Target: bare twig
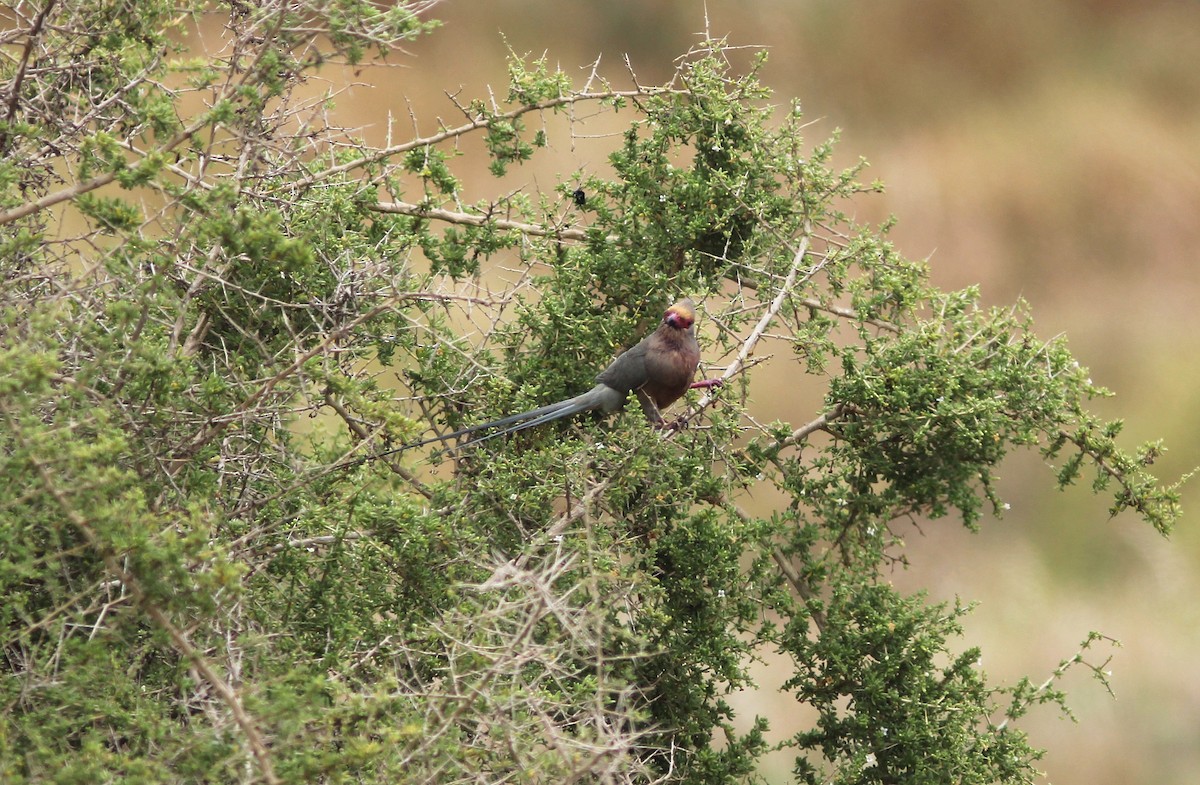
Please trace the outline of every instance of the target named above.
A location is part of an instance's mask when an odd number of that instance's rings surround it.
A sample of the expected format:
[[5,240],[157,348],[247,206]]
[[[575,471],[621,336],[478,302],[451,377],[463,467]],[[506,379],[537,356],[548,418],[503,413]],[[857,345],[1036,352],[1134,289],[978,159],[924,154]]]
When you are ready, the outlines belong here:
[[815,310],[826,312],[846,319],[863,322],[879,328],[888,332],[899,333],[900,327],[891,322],[871,317],[864,318],[855,310],[847,307],[821,303],[817,300],[812,298],[803,298],[796,301],[797,305]]
[[806,424],[794,430],[787,438],[771,444],[764,445],[764,450],[771,451],[795,445],[804,440],[812,434],[820,430],[824,430],[833,422],[841,418],[848,410],[847,405],[839,403],[830,411],[823,414]]
[[519,222],[497,217],[457,212],[436,208],[431,208],[403,202],[388,202],[370,206],[373,210],[384,213],[405,215],[457,224],[481,227],[490,225],[500,229],[517,231],[530,236],[554,238],[560,240],[586,241],[589,237],[586,230],[563,227],[553,228],[542,225]]
[[[56,4],[56,0],[48,0],[34,20],[26,34],[26,41],[17,70],[10,85],[5,117],[6,124],[11,124],[15,118],[20,99],[21,89],[23,84],[31,54],[48,16]],[[7,151],[8,147],[9,137],[7,130],[0,130],[0,151]]]

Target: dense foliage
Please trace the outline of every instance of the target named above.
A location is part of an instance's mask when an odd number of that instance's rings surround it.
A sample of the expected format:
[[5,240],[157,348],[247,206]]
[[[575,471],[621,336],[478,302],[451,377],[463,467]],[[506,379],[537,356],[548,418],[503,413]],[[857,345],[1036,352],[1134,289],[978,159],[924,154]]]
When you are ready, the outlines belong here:
[[[1159,444],[1127,453],[1116,444],[1120,424],[1100,422],[1085,407],[1099,390],[1060,340],[1039,341],[1024,308],[982,309],[975,291],[942,292],[888,243],[886,227],[858,226],[845,211],[861,191],[857,172],[830,168],[831,144],[808,145],[798,104],[775,107],[751,68],[735,69],[718,40],[687,53],[669,85],[618,89],[594,77],[581,88],[542,61],[513,57],[507,97],[461,104],[463,123],[376,149],[339,131],[334,98],[302,89],[317,68],[381,58],[431,27],[419,2],[384,9],[354,0],[248,3],[17,3],[8,22],[0,115],[0,701],[0,778],[7,782],[730,782],[754,779],[756,759],[771,747],[766,721],[734,717],[725,696],[750,685],[748,665],[765,652],[783,653],[795,667],[783,688],[812,713],[811,727],[788,740],[801,783],[1028,782],[1040,753],[1014,722],[1036,703],[1061,703],[1056,676],[1089,660],[1094,634],[1046,680],[991,684],[974,649],[955,649],[963,609],[898,594],[880,575],[897,558],[909,520],[955,518],[972,527],[1004,508],[993,483],[995,466],[1014,446],[1043,451],[1066,486],[1082,476],[1164,533],[1178,515],[1178,494],[1148,473]],[[633,413],[556,425],[456,451],[394,449],[423,435],[578,393],[681,292],[702,302],[705,357],[727,384],[680,407],[681,428],[658,432]],[[462,204],[460,144],[479,136],[496,177],[613,114],[626,123],[601,170],[571,173],[551,193],[501,190],[485,204]],[[767,341],[781,364],[825,392],[805,422],[758,423],[745,407]],[[746,496],[767,488],[785,501],[766,517],[742,509]]]

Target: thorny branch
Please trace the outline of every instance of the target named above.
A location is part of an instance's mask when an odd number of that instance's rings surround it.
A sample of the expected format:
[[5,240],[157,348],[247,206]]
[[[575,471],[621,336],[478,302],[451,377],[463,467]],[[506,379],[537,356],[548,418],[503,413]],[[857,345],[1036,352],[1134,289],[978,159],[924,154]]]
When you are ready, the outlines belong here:
[[[16,116],[18,105],[30,58],[38,38],[41,34],[46,20],[56,4],[56,0],[47,0],[45,4],[26,32],[26,40],[16,72],[8,89],[8,97],[5,115],[5,123],[12,123]],[[8,130],[0,130],[0,151],[7,152],[9,139]]]
[[70,500],[63,489],[70,486],[54,473],[47,462],[36,456],[24,437],[21,425],[13,421],[12,412],[4,410],[13,436],[29,454],[29,458],[45,491],[50,495],[66,517],[103,559],[108,572],[116,577],[128,591],[133,600],[159,628],[166,632],[178,654],[190,662],[225,704],[244,735],[264,780],[270,785],[280,782],[274,771],[267,743],[259,729],[257,721],[247,712],[237,691],[217,671],[216,667],[191,642],[186,632],[174,623],[165,611],[146,596],[139,577],[125,568],[120,555],[99,539],[92,525]]
[[[400,694],[424,699],[428,707],[425,731],[413,743],[426,746],[454,731],[472,747],[501,750],[527,769],[553,767],[558,782],[585,780],[612,783],[668,781],[675,764],[671,751],[654,751],[665,762],[665,773],[652,772],[645,762],[647,731],[627,722],[627,711],[641,699],[638,688],[612,676],[612,668],[639,654],[618,655],[599,648],[610,622],[605,613],[573,596],[583,589],[578,576],[577,555],[552,547],[527,564],[501,561],[480,565],[491,573],[485,581],[463,587],[469,608],[453,611],[434,625],[442,642],[437,658],[442,665],[431,679],[421,679],[416,668]],[[596,682],[597,700],[578,706],[557,697],[582,675]],[[550,759],[524,760],[521,723],[531,723],[528,733],[540,740]],[[464,772],[451,769],[429,773],[433,782],[475,781],[468,758],[463,759]],[[620,596],[609,596],[608,602],[621,602]],[[489,689],[499,681],[507,689]],[[506,722],[495,722],[496,717],[513,718]]]
[[664,87],[622,91],[578,92],[519,106],[506,112],[491,114],[483,114],[457,127],[444,129],[438,133],[389,146],[343,163],[332,166],[296,181],[292,186],[300,190],[338,174],[358,169],[419,148],[439,144],[491,126],[496,123],[515,119],[529,113],[573,105],[580,102],[643,97],[668,94],[684,94],[685,91]]
[[[723,382],[727,382],[743,370],[759,342],[763,337],[785,303],[794,293],[810,244],[811,226],[807,226],[795,251],[791,265],[775,296],[766,309],[756,325],[742,342],[740,350],[719,378]],[[686,421],[708,408],[716,398],[716,394],[710,391],[704,394],[698,402],[684,415],[679,419]],[[803,280],[807,281],[821,269],[819,264],[806,270]],[[664,438],[671,438],[676,431],[670,431],[664,434]]]
[[551,227],[543,225],[514,221],[502,218],[451,211],[439,208],[424,207],[403,202],[388,202],[375,205],[371,209],[384,213],[408,215],[414,217],[435,220],[453,224],[473,226],[493,226],[499,229],[516,231],[530,236],[552,238],[559,240],[587,241],[587,230],[564,227]]

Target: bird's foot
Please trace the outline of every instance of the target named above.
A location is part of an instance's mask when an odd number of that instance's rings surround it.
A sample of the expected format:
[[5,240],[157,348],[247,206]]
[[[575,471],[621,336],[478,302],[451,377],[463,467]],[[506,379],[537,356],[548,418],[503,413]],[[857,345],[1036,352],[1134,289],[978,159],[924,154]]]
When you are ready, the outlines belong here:
[[689,385],[690,389],[700,389],[719,388],[723,386],[724,380],[716,378],[714,379],[707,379],[694,382]]

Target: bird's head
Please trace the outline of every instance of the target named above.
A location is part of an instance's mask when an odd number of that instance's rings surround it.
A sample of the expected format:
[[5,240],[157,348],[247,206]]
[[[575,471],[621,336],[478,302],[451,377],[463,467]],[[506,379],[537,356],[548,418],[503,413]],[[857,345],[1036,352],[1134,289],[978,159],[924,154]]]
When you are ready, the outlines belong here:
[[696,315],[693,301],[689,298],[685,298],[669,307],[663,315],[663,324],[679,330],[686,330],[694,324]]

